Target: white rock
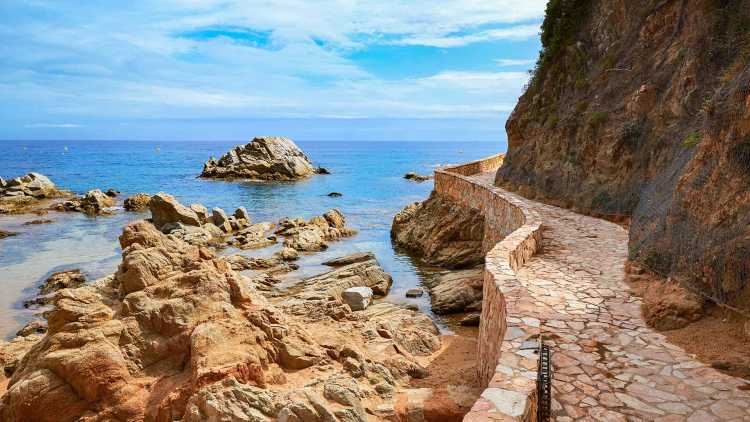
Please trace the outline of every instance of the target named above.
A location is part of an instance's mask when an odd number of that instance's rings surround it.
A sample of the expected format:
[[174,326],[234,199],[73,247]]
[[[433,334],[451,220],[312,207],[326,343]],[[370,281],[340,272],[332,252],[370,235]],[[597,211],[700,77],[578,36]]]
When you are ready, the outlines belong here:
[[370,304],[372,299],[373,293],[372,289],[368,287],[352,287],[343,291],[341,295],[343,301],[354,311],[365,310]]

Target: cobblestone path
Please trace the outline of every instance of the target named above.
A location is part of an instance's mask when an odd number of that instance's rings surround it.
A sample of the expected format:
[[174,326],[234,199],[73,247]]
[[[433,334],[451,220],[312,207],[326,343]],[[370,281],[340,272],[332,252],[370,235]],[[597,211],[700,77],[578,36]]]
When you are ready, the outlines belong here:
[[[543,250],[529,261],[517,274],[523,293],[505,299],[508,303],[508,329],[505,341],[520,341],[530,333],[542,331],[552,347],[554,375],[552,411],[557,421],[624,421],[750,421],[750,383],[723,374],[698,361],[678,347],[667,342],[665,336],[646,326],[640,314],[641,299],[631,295],[624,281],[624,265],[627,255],[628,232],[616,224],[528,200],[544,220]],[[492,184],[492,173],[474,176],[481,183]],[[513,365],[512,361],[501,358],[501,365]]]

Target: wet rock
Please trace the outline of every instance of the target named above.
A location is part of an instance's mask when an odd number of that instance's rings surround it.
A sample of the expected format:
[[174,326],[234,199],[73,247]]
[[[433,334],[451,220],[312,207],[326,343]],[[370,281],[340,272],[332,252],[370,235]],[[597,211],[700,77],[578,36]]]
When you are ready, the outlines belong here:
[[482,267],[466,270],[448,272],[427,283],[430,290],[432,308],[435,313],[440,315],[445,314],[465,312],[470,308],[481,304],[483,291],[483,270]]
[[219,160],[211,159],[205,163],[201,176],[208,178],[240,178],[270,180],[293,180],[308,177],[316,172],[307,156],[297,147],[291,139],[283,137],[266,136],[264,137],[256,137],[249,143],[243,146],[237,146],[223,156]]
[[0,239],[1,239],[18,235],[16,234],[18,233],[5,231],[4,230],[0,230]]
[[317,173],[315,174],[326,175],[330,175],[331,173],[327,168],[321,167],[317,167],[315,171]]
[[120,195],[120,192],[114,189],[109,188],[105,193],[105,195],[109,197],[114,198]]
[[419,256],[427,264],[443,266],[450,268],[466,268],[483,262],[482,245],[484,233],[484,219],[478,211],[461,206],[434,192],[426,201],[410,205],[398,213],[394,218],[391,230],[391,237],[397,245]]
[[432,179],[432,177],[430,176],[419,175],[419,174],[413,172],[409,172],[404,175],[404,179],[413,181],[417,182],[421,182],[426,181]]
[[332,197],[342,197],[343,195],[341,193],[337,192],[331,192],[327,194],[327,196]]
[[344,290],[341,294],[342,300],[354,311],[358,311],[366,309],[369,305],[372,299],[373,291],[370,287],[352,287]]
[[24,225],[37,225],[50,224],[54,222],[53,220],[45,219],[34,219],[36,220],[31,220],[24,223]]
[[200,221],[195,211],[181,204],[172,195],[161,192],[152,196],[148,204],[152,217],[152,222],[158,229],[169,223],[181,223],[188,226],[200,226]]
[[423,294],[423,290],[420,288],[414,288],[406,291],[405,296],[409,298],[414,298],[421,297]]
[[349,255],[342,257],[336,258],[323,262],[322,265],[336,267],[362,262],[373,260],[375,259],[375,255],[371,252],[363,252]]
[[125,199],[123,206],[126,211],[135,211],[133,212],[145,211],[148,207],[151,196],[145,193],[138,193]]

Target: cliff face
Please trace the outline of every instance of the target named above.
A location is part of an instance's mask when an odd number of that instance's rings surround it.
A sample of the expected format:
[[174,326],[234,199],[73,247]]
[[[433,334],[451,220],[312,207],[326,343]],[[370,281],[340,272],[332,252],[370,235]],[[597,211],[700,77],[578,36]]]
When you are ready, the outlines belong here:
[[496,184],[539,199],[588,212],[631,216],[630,257],[659,273],[676,277],[718,300],[747,308],[750,303],[750,29],[750,2],[745,0],[621,0],[606,1],[552,0],[548,5],[542,36],[543,49],[533,78],[506,125],[510,148],[503,166],[497,173]]

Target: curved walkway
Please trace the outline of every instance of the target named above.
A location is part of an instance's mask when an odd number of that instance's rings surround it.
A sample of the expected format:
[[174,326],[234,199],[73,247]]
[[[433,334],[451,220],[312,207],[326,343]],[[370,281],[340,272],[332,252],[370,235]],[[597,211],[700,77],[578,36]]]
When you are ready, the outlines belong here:
[[[679,348],[667,342],[665,336],[647,327],[640,314],[640,299],[631,295],[624,281],[624,264],[627,257],[628,233],[613,223],[525,199],[529,207],[537,211],[543,220],[543,249],[518,270],[517,277],[521,287],[506,295],[508,325],[504,341],[520,346],[523,340],[541,331],[552,347],[554,375],[552,412],[557,421],[585,420],[596,421],[750,421],[750,383],[722,374],[698,361]],[[516,354],[502,354],[497,372],[517,371],[522,364]],[[492,415],[483,411],[481,399],[466,420],[493,420]],[[494,172],[470,176],[479,184],[492,185]]]

